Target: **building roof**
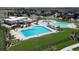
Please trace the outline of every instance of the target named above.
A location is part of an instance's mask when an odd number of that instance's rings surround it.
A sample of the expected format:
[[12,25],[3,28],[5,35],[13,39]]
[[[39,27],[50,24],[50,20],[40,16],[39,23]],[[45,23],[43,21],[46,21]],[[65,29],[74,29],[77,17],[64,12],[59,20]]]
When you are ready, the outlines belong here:
[[25,17],[10,17],[6,19],[3,20],[10,21],[16,21],[20,20],[23,21],[21,20],[26,21],[32,21],[32,19]]

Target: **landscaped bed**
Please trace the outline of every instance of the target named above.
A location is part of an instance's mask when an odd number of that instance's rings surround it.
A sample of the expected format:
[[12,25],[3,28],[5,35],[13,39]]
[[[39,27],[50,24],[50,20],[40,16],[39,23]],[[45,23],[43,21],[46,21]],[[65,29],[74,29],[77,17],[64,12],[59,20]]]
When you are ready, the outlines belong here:
[[[20,43],[17,44],[18,45],[13,46],[7,50],[15,50],[16,51],[16,50],[18,51],[19,50],[19,51],[22,50],[23,51],[24,50],[25,51],[25,50],[29,50],[29,51],[41,51],[41,50],[49,50],[50,48],[52,48],[51,50],[59,50],[61,49],[64,48],[70,45],[75,44],[76,42],[70,39],[69,36],[71,34],[71,32],[75,31],[74,29],[64,29],[63,31],[57,33],[53,33],[53,34],[45,35],[45,36],[41,36],[42,37],[32,38],[33,39],[25,40]],[[56,48],[54,49],[54,48]],[[52,47],[53,47],[53,48]]]

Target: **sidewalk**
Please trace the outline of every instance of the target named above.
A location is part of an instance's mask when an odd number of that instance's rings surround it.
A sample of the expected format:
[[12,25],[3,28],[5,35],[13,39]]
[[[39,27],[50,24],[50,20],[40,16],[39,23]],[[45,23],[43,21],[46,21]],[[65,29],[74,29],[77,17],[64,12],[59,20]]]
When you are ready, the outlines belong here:
[[79,47],[79,43],[72,45],[62,49],[59,51],[74,51],[71,49],[78,47]]

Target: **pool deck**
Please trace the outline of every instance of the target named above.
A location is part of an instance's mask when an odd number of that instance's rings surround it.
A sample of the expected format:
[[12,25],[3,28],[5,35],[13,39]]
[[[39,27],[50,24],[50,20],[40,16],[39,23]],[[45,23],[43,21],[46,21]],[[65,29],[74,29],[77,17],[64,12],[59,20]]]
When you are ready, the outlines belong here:
[[[59,31],[56,30],[55,32],[52,31],[55,30],[48,27],[47,26],[46,21],[42,20],[41,19],[38,23],[38,25],[34,25],[34,23],[32,26],[24,28],[16,29],[17,30],[12,30],[10,31],[11,35],[12,35],[16,38],[14,39],[26,40],[31,38],[38,37],[49,34],[59,32]],[[21,31],[21,30],[25,30],[32,29],[36,26],[42,26],[50,30],[51,30],[51,32],[43,33],[40,34],[27,37],[25,37]],[[70,28],[76,28],[76,25],[73,23],[69,23],[67,26]],[[53,20],[49,20],[49,23],[56,23],[58,21]]]
[[[77,27],[74,23],[68,23],[67,27],[68,25],[68,28],[73,28],[73,29]],[[38,24],[46,26],[49,25],[45,22],[47,21],[41,20],[38,22]],[[56,23],[58,21],[53,20],[49,20],[49,24]]]
[[[53,33],[53,29],[50,28],[46,26],[42,25],[35,25],[38,26],[42,26],[52,31],[50,32],[42,33],[40,34],[31,36],[25,37],[21,31],[21,30],[25,30],[32,29],[36,26],[31,26],[26,28],[22,28],[15,31],[12,30],[10,31],[12,35],[15,35],[14,36],[16,39],[25,40],[36,37],[38,37],[49,34],[58,32],[56,29]],[[12,31],[14,32],[11,32]],[[15,34],[13,34],[13,33],[14,33]]]

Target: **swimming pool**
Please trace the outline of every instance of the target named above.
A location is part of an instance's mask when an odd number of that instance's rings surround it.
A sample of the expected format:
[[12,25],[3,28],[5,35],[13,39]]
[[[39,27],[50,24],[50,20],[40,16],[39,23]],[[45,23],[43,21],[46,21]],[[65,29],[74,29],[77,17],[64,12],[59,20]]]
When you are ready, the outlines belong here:
[[42,26],[35,26],[34,28],[30,29],[21,30],[21,33],[26,37],[37,35],[50,32],[55,32],[57,30],[50,30]]
[[55,22],[57,23],[53,23],[50,25],[57,27],[64,28],[68,28],[68,23],[62,22]]

